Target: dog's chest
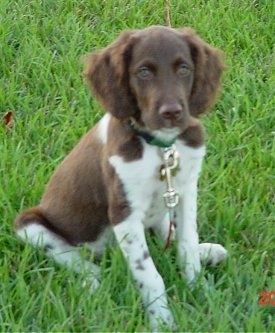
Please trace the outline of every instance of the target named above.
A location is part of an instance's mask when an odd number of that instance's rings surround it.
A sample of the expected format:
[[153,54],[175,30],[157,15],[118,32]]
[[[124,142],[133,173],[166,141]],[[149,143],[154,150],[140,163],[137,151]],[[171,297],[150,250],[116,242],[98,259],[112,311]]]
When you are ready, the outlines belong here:
[[[109,162],[114,168],[123,186],[125,195],[135,219],[142,220],[146,227],[150,227],[156,225],[164,216],[168,211],[164,203],[163,195],[167,190],[166,180],[160,180],[160,169],[163,163],[163,156],[160,148],[146,144],[144,147],[143,155],[141,159],[129,162],[125,161],[121,156],[114,155],[109,158]],[[180,166],[176,176],[171,180],[176,191],[181,195],[184,190],[188,191],[189,183],[196,182],[201,168],[201,163],[206,150],[204,146],[196,149],[185,146],[182,142],[176,141],[176,148],[180,157]]]
[[[162,150],[156,147],[145,145],[143,155],[141,159],[130,162],[125,162],[121,156],[112,156],[109,161],[115,169],[118,176],[123,186],[126,197],[133,214],[134,212],[141,219],[146,227],[151,227],[159,223],[167,212],[163,196],[167,189],[167,185],[165,179],[161,179],[160,169],[163,164]],[[175,178],[173,176],[173,183],[177,191],[179,187],[186,176],[184,171],[180,170]]]

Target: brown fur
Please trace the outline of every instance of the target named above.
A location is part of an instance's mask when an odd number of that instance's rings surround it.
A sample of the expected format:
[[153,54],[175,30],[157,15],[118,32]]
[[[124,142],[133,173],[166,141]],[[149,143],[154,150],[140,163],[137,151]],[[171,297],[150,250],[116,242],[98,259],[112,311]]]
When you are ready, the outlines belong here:
[[[42,224],[72,244],[96,240],[98,236],[110,223],[117,224],[130,214],[130,206],[125,197],[123,187],[121,183],[108,162],[108,157],[116,154],[122,156],[126,162],[142,158],[143,151],[140,139],[129,127],[127,123],[130,116],[134,117],[140,125],[148,127],[152,130],[174,125],[173,120],[162,119],[158,111],[162,105],[169,105],[175,101],[180,103],[183,107],[181,120],[177,124],[182,130],[181,139],[185,140],[188,145],[198,148],[203,142],[203,133],[201,125],[194,119],[207,110],[213,103],[220,83],[220,79],[223,68],[220,52],[204,42],[190,29],[171,29],[163,27],[152,27],[144,30],[126,31],[112,44],[99,52],[95,52],[86,57],[86,68],[84,75],[94,94],[112,116],[109,128],[107,145],[103,145],[97,137],[97,125],[87,133],[62,163],[53,175],[46,188],[45,192],[39,205],[22,213],[16,218],[15,227],[20,228],[29,223],[34,222]],[[161,68],[168,69],[167,61],[174,56],[170,49],[177,45],[178,49],[189,62],[192,69],[192,77],[181,79],[170,70],[169,78],[165,74],[168,70],[161,72]],[[145,81],[141,84],[136,75],[136,67],[140,58],[146,54],[150,58],[156,59],[152,69],[161,73],[153,84]],[[154,49],[163,44],[163,49],[160,54],[156,54]]]

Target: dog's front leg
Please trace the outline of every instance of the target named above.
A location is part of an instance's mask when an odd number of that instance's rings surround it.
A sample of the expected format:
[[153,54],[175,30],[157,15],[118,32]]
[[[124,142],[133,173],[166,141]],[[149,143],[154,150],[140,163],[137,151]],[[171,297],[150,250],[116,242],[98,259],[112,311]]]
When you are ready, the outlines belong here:
[[140,291],[145,307],[148,313],[152,329],[157,330],[162,325],[167,325],[171,330],[175,327],[173,318],[168,306],[165,288],[163,280],[157,270],[149,253],[145,237],[143,224],[132,214],[122,222],[113,227],[118,243],[131,270],[134,278]]
[[178,183],[180,186],[180,200],[178,210],[177,223],[177,227],[176,231],[178,243],[178,252],[179,262],[182,267],[185,267],[186,278],[189,282],[193,282],[201,269],[199,245],[199,238],[197,230],[197,188],[199,175],[205,151],[204,147],[196,149],[190,148],[192,147],[183,146],[180,150],[182,167],[178,176]]
[[199,238],[197,230],[197,180],[187,181],[187,182],[183,187],[181,198],[179,205],[179,217],[177,221],[177,230],[178,250],[179,262],[182,267],[185,265],[185,271],[188,282],[193,282],[196,277],[196,275],[200,272],[201,268],[199,249]]

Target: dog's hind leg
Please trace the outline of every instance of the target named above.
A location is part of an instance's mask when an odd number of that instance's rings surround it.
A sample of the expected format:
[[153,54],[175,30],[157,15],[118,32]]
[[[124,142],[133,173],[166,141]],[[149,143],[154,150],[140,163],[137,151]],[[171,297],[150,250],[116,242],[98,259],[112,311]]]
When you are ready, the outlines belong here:
[[40,247],[44,248],[47,255],[55,260],[59,264],[64,265],[78,273],[84,274],[85,278],[83,282],[83,287],[90,287],[90,292],[94,292],[99,286],[99,283],[97,279],[100,270],[98,266],[88,261],[83,259],[79,252],[79,248],[71,245],[64,239],[44,226],[34,221],[33,223],[29,223],[20,227],[16,231],[18,237],[27,243],[35,247]]

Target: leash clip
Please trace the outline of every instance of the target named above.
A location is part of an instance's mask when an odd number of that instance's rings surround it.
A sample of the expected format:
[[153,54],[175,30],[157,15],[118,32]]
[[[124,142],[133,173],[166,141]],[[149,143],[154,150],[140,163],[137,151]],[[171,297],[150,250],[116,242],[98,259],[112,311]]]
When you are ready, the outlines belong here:
[[173,146],[170,147],[166,148],[163,149],[163,154],[164,164],[161,166],[160,171],[160,179],[166,181],[167,189],[167,190],[163,195],[164,200],[165,204],[168,209],[172,209],[176,207],[178,205],[179,201],[179,195],[174,189],[172,183],[172,177],[176,175],[176,174],[179,169],[179,154]]
[[163,149],[163,157],[164,163],[160,169],[160,178],[162,181],[166,180],[167,190],[163,195],[164,203],[168,210],[170,224],[169,225],[169,231],[164,250],[167,250],[170,244],[170,240],[173,227],[175,227],[175,223],[176,215],[175,207],[179,204],[179,195],[173,187],[172,181],[172,177],[175,176],[179,169],[180,163],[180,157],[174,145]]

